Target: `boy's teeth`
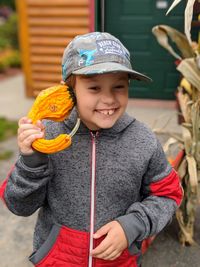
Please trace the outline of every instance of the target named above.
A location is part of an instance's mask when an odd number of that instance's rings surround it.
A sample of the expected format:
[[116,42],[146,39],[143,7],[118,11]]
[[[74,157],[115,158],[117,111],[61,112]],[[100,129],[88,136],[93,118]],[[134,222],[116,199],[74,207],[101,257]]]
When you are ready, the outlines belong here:
[[100,110],[99,112],[105,115],[112,115],[114,113],[114,109],[112,110]]

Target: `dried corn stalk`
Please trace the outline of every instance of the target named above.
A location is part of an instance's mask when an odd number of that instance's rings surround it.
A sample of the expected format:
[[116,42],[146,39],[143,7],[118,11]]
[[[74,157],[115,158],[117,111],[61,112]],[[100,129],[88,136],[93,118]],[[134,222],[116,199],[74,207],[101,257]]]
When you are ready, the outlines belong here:
[[186,245],[192,245],[196,243],[193,238],[194,232],[194,227],[196,208],[199,201],[199,191],[200,179],[199,177],[200,163],[200,107],[199,94],[197,89],[192,85],[192,93],[191,95],[183,89],[179,88],[179,93],[178,98],[181,111],[184,116],[185,120],[183,124],[183,130],[182,135],[184,143],[185,156],[182,161],[182,163],[177,170],[181,178],[181,182],[185,193],[182,203],[176,214],[179,225],[181,230],[180,235],[180,240],[181,244]]
[[[184,119],[182,136],[185,154],[182,158],[180,164],[176,165],[177,170],[180,176],[182,185],[184,190],[184,197],[181,205],[176,214],[177,219],[180,227],[180,242],[184,245],[191,245],[195,243],[193,238],[194,234],[194,225],[197,203],[199,202],[200,166],[200,90],[200,70],[197,63],[197,59],[199,56],[196,51],[194,52],[186,37],[174,29],[165,25],[158,25],[152,29],[152,31],[156,37],[160,45],[161,45],[166,49],[177,59],[181,59],[180,63],[177,67],[177,70],[184,76],[179,86],[177,92],[177,97],[181,112]],[[181,56],[176,53],[168,43],[167,35],[174,42],[181,53]],[[172,8],[180,2],[180,1],[174,1]],[[188,4],[192,4],[192,1],[188,0]],[[165,151],[166,155],[170,152],[169,151]],[[165,147],[165,150],[168,146],[168,143]]]
[[198,187],[197,168],[197,164],[195,159],[193,155],[193,147],[194,143],[192,137],[191,130],[184,127],[183,130],[183,137],[185,148],[185,152],[186,154],[181,163],[178,169],[178,172],[181,178],[181,183],[184,190],[184,196],[183,201],[179,209],[177,210],[176,215],[181,230],[180,233],[180,240],[181,244],[186,245],[192,245],[196,243],[193,238],[194,232],[194,226],[196,209],[198,201]]

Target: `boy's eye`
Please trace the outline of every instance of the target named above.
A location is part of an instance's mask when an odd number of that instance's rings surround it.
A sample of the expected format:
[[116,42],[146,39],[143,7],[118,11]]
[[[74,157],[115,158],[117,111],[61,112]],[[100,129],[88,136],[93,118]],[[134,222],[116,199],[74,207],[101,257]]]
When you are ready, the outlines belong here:
[[99,89],[100,88],[96,86],[93,86],[88,88],[90,90],[91,90],[95,91]]
[[121,89],[125,87],[124,85],[118,85],[114,87],[117,89]]

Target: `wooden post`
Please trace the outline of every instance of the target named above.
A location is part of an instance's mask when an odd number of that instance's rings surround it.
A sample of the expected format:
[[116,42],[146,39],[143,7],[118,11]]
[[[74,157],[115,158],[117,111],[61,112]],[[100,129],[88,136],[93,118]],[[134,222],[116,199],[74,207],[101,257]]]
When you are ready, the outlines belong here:
[[60,83],[61,79],[61,65],[62,55],[65,48],[74,36],[89,32],[92,26],[90,22],[91,18],[89,17],[94,15],[92,12],[90,5],[91,4],[90,0],[47,0],[16,0],[17,11],[19,18],[19,36],[22,59],[22,64],[25,76],[26,90],[26,95],[29,97],[34,97],[43,89]]
[[25,75],[25,78],[26,94],[28,97],[32,96],[32,89],[33,85],[31,68],[30,59],[30,51],[29,32],[28,25],[27,20],[28,22],[27,15],[27,2],[23,0],[16,0],[16,6],[18,14],[18,31],[20,47],[22,63],[22,67]]

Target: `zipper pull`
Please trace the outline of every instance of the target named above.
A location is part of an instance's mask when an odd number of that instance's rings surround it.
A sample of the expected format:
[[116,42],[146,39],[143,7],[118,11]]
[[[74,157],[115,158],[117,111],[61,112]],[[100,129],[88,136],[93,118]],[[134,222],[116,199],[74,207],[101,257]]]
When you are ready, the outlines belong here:
[[99,133],[99,131],[90,131],[90,133],[92,137],[92,138],[96,139],[98,137]]

